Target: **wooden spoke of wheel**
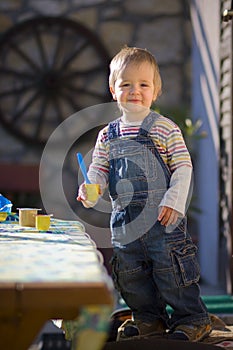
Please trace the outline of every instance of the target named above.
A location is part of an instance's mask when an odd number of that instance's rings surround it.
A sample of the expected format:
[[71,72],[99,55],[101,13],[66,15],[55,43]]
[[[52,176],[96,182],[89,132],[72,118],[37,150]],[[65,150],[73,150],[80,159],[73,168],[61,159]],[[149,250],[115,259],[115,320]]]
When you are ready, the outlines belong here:
[[58,17],[38,17],[17,24],[2,35],[0,39],[0,122],[8,131],[28,143],[38,145],[44,145],[49,136],[58,125],[72,114],[89,106],[109,101],[107,81],[109,58],[105,48],[97,36],[84,26],[70,19]]

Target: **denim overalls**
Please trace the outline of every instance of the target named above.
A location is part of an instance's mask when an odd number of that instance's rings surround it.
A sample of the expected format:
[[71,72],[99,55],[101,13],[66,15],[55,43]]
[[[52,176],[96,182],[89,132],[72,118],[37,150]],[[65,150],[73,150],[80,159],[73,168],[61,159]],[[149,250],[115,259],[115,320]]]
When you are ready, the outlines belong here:
[[[119,135],[119,120],[110,123],[108,134],[110,145],[109,190],[113,209],[111,217],[111,228],[114,253],[112,261],[113,269],[113,279],[116,287],[133,313],[134,319],[150,323],[158,319],[164,320],[172,330],[179,324],[209,324],[210,320],[205,306],[200,297],[198,282],[200,275],[198,263],[196,257],[196,248],[186,230],[186,223],[185,218],[170,232],[157,221],[158,207],[169,185],[170,174],[149,135],[150,130],[159,115],[152,111],[144,120],[137,136],[133,139],[122,139]],[[170,305],[173,310],[171,317],[167,316],[166,305]]]

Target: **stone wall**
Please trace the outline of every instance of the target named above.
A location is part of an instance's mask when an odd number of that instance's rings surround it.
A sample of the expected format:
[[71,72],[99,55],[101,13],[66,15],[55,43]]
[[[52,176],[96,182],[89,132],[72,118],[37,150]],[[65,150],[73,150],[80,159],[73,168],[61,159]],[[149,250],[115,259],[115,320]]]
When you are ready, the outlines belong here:
[[[163,82],[163,93],[157,103],[161,110],[186,107],[190,101],[190,60],[191,28],[189,16],[189,1],[182,0],[90,0],[0,0],[0,31],[3,35],[11,27],[18,23],[37,16],[60,16],[70,18],[83,24],[97,35],[107,50],[110,58],[124,45],[135,46],[146,48],[154,54],[159,64]],[[0,156],[2,160],[16,161],[39,162],[41,152],[25,145],[7,132],[1,126],[0,137]]]

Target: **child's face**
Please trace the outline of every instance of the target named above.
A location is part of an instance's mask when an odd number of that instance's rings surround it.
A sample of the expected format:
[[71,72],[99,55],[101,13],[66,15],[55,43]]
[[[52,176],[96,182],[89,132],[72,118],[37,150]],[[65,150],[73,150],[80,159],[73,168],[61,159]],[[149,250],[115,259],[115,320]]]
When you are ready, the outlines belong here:
[[124,110],[129,109],[132,111],[133,109],[138,110],[138,107],[150,108],[152,103],[157,97],[157,91],[154,84],[154,68],[150,63],[145,61],[139,64],[132,63],[128,65],[121,71],[119,73],[115,82],[115,86],[110,86],[110,90],[114,99],[117,101]]

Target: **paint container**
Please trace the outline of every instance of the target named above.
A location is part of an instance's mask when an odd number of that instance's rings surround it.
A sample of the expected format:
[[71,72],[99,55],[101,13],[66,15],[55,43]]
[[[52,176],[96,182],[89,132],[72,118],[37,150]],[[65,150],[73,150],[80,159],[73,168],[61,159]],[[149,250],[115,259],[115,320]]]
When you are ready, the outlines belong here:
[[87,200],[88,200],[92,202],[96,202],[98,199],[101,192],[100,191],[100,185],[98,184],[85,184],[85,186],[87,194]]
[[36,229],[40,231],[48,231],[50,227],[50,219],[51,215],[47,215],[39,214],[35,216],[35,221]]
[[32,208],[17,208],[19,211],[19,225],[22,226],[31,227],[35,227],[35,216],[37,215],[39,210],[41,210],[42,209]]

